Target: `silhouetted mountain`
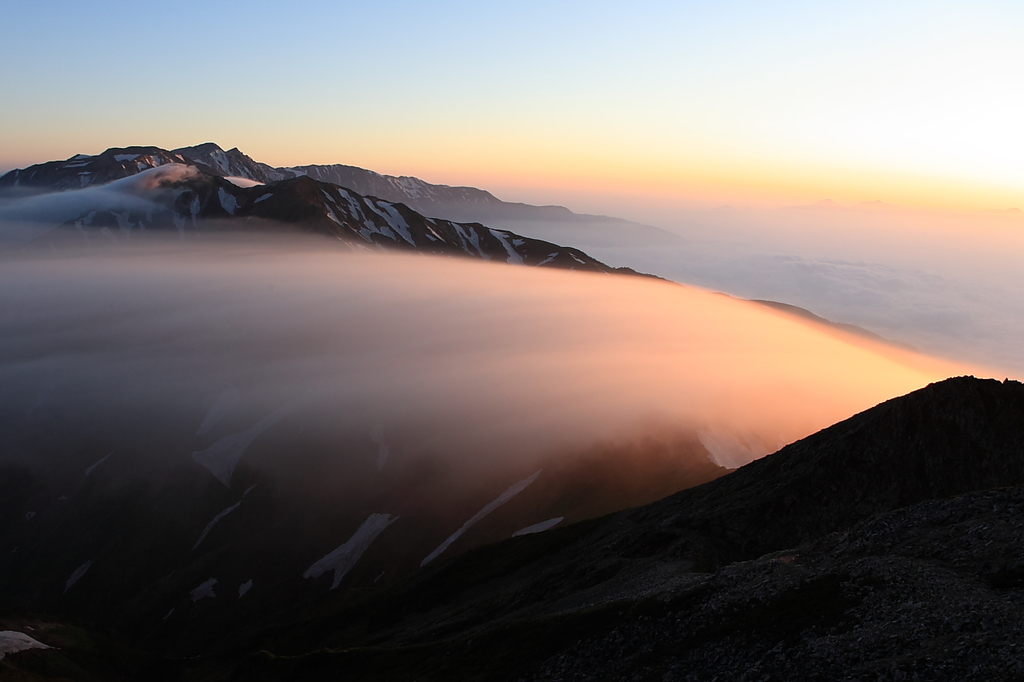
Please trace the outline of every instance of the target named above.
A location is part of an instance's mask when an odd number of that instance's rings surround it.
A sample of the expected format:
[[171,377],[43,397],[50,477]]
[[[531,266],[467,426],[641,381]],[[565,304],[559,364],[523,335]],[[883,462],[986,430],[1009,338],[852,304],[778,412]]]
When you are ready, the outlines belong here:
[[[143,652],[130,668],[141,679],[246,679],[461,680],[576,679],[696,680],[721,675],[738,679],[806,679],[824,675],[900,679],[1015,679],[1021,660],[1011,645],[1024,635],[1024,612],[1017,605],[1024,579],[1022,513],[1024,501],[1024,385],[958,377],[877,406],[718,479],[639,508],[470,550],[380,587],[365,580],[314,602],[294,599],[223,603],[218,598],[196,602],[184,622],[148,631],[140,625],[117,636]],[[18,669],[27,674],[55,657],[81,662],[86,645],[114,651],[123,646],[89,631],[66,650],[17,653]],[[53,599],[43,600],[58,618],[18,616],[20,624],[43,624],[66,642],[74,628]],[[136,609],[147,602],[128,599],[111,586],[106,594]],[[245,608],[246,620],[228,629],[227,613]],[[22,476],[8,490],[29,491],[40,487]],[[20,589],[8,583],[0,593],[9,601]]]

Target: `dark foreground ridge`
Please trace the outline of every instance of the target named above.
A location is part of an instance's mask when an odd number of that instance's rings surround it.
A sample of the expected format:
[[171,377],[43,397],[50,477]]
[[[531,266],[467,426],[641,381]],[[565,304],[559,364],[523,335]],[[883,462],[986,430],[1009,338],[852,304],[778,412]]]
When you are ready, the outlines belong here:
[[[6,610],[0,629],[19,629],[61,649],[23,651],[0,662],[2,673],[33,680],[64,676],[78,679],[215,680],[789,680],[800,679],[901,680],[1024,679],[1024,553],[1024,385],[965,377],[947,380],[877,406],[725,476],[643,507],[473,549],[411,573],[387,586],[337,590],[319,601],[249,613],[246,625],[211,634],[185,652],[181,631],[135,636],[130,631],[99,629],[84,616],[73,619],[53,607],[43,616],[29,608]],[[195,610],[187,627],[202,628],[203,613]]]

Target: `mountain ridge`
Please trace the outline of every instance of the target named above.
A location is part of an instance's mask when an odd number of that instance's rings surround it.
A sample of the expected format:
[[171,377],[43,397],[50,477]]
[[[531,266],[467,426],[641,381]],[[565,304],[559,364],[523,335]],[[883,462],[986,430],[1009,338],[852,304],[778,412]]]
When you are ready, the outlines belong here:
[[321,181],[345,187],[361,194],[401,203],[432,217],[440,217],[459,222],[482,222],[501,217],[508,219],[563,221],[605,221],[615,223],[629,223],[623,219],[600,215],[578,214],[565,207],[555,205],[539,206],[518,202],[503,201],[486,190],[468,186],[454,186],[430,183],[413,176],[393,176],[345,164],[311,164],[283,167],[273,167],[253,159],[236,148],[226,151],[214,143],[204,143],[196,146],[177,148],[173,152],[203,164],[220,169],[226,175],[243,177],[262,182],[270,182],[305,175]]
[[[1019,513],[1024,503],[1024,384],[960,377],[933,384],[860,413],[725,476],[642,507],[477,548],[440,561],[384,588],[332,593],[315,608],[291,608],[266,621],[253,612],[243,629],[224,632],[221,644],[208,643],[199,655],[182,651],[143,655],[131,680],[225,680],[330,679],[343,673],[352,680],[577,679],[607,675],[643,680],[698,680],[722,671],[739,676],[755,669],[792,679],[827,674],[837,660],[861,676],[919,671],[927,679],[1008,679],[1018,658],[1003,642],[1024,633],[1024,613],[1013,607],[1023,585],[1024,564],[1012,554],[1024,539]],[[43,651],[20,655],[30,670],[47,656],[75,656],[74,646],[67,654]],[[158,648],[158,639],[131,645]]]
[[[577,221],[633,224],[620,218],[576,213],[565,207],[555,205],[539,206],[518,202],[507,202],[497,198],[490,191],[468,186],[453,186],[429,183],[413,176],[392,176],[345,164],[307,165],[276,167],[254,160],[236,147],[226,151],[212,141],[197,145],[166,150],[151,146],[132,146],[108,149],[97,155],[77,154],[63,161],[50,161],[0,174],[0,188],[44,186],[62,190],[77,189],[107,182],[125,176],[116,174],[118,169],[129,173],[168,163],[192,163],[213,176],[242,178],[266,184],[305,175],[320,181],[341,186],[360,194],[404,204],[425,215],[445,218],[454,222],[483,222],[496,218],[572,222]],[[105,165],[101,172],[77,169],[91,167],[95,161]],[[74,171],[56,178],[52,175],[59,167]]]
[[609,267],[580,250],[473,223],[462,223],[426,217],[401,203],[382,200],[300,174],[265,184],[241,183],[227,172],[241,172],[226,155],[209,157],[211,165],[153,147],[112,148],[94,157],[74,156],[69,161],[48,163],[0,176],[0,188],[48,188],[58,193],[28,197],[13,203],[13,218],[63,224],[87,240],[92,231],[114,241],[152,229],[196,232],[218,227],[230,231],[276,226],[332,237],[352,249],[394,249],[441,255],[470,257],[507,263],[607,273],[637,274],[630,269]]
[[[228,220],[242,207],[238,217],[244,220],[263,219],[286,225],[309,224],[314,232],[337,237],[351,245],[423,250],[428,253],[471,256],[503,262],[610,273],[640,274],[631,269],[608,266],[579,249],[521,235],[512,230],[486,227],[481,221],[460,222],[454,219],[426,218],[433,208],[445,208],[468,196],[471,203],[505,207],[490,215],[506,216],[523,207],[535,212],[524,215],[527,223],[532,219],[576,222],[600,219],[610,224],[637,225],[617,218],[576,214],[563,207],[541,207],[504,202],[482,189],[429,184],[410,176],[394,177],[343,164],[276,168],[257,161],[235,148],[226,151],[213,142],[168,151],[149,146],[111,148],[95,156],[78,154],[64,161],[52,161],[0,175],[0,190],[40,188],[66,191],[103,185],[171,164],[191,164],[207,177],[203,183],[193,183],[192,192],[175,200],[175,206],[165,207],[157,226],[182,230],[187,226],[197,227],[197,219]],[[401,238],[409,213],[394,209],[407,217],[394,222],[390,209],[383,214],[342,201],[358,212],[345,220],[349,229],[339,231],[338,216],[346,212],[334,205],[331,209],[309,185],[296,180],[303,177],[345,189],[346,177],[360,187],[344,193],[345,198],[382,199],[390,205],[409,207],[421,215],[412,219],[419,227],[412,242]],[[78,228],[98,227],[108,238],[130,235],[133,229],[153,225],[151,207],[133,211],[90,208],[58,220]],[[903,346],[857,326],[829,321],[799,307],[771,301],[753,301],[814,323],[885,343]],[[264,206],[256,206],[263,194],[257,196],[251,186],[241,187],[230,180],[237,178],[272,185],[287,181],[295,196],[277,199]],[[432,231],[440,222],[450,234],[444,239]],[[222,204],[222,197],[235,205],[230,213]],[[342,168],[349,176],[338,176]],[[364,227],[376,237],[363,233]]]

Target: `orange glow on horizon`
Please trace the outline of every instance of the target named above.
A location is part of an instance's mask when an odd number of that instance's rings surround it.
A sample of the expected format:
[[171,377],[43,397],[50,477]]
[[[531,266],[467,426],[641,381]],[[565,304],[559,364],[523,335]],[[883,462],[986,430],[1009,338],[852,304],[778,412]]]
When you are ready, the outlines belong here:
[[[578,140],[570,143],[514,136],[498,140],[483,135],[471,136],[469,142],[452,135],[427,140],[408,136],[389,136],[389,145],[374,144],[377,139],[357,140],[348,135],[325,144],[322,139],[287,138],[265,135],[245,135],[209,135],[199,140],[180,132],[157,138],[108,136],[109,140],[86,148],[58,136],[32,152],[16,144],[7,150],[11,164],[19,167],[70,157],[78,153],[97,154],[110,146],[155,145],[168,149],[213,141],[228,149],[236,146],[254,159],[275,166],[339,163],[361,167],[388,175],[411,175],[435,184],[464,185],[489,190],[501,199],[539,204],[571,204],[572,197],[614,197],[622,203],[647,202],[663,207],[736,205],[770,207],[816,203],[828,199],[844,205],[878,201],[910,208],[962,211],[1024,209],[1024,185],[946,174],[820,161],[700,149],[686,155],[653,149],[648,144],[631,149],[623,140],[599,150]],[[587,206],[569,206],[576,211],[588,212]]]
[[630,200],[649,201],[666,207],[676,205],[750,205],[766,207],[809,204],[828,199],[844,205],[879,201],[911,208],[967,211],[1024,208],[1024,185],[1000,184],[938,173],[929,174],[881,168],[770,158],[732,158],[706,153],[686,159],[647,155],[641,150],[615,149],[616,154],[576,150],[542,149],[523,140],[500,143],[480,140],[477,144],[425,145],[420,149],[403,147],[399,150],[351,148],[341,144],[338,151],[320,146],[315,149],[269,147],[264,154],[247,153],[274,166],[343,163],[390,175],[411,175],[435,184],[471,186],[489,190],[502,199],[532,203],[568,203],[570,199],[559,199],[560,193],[570,196],[591,194],[617,197],[627,204]]

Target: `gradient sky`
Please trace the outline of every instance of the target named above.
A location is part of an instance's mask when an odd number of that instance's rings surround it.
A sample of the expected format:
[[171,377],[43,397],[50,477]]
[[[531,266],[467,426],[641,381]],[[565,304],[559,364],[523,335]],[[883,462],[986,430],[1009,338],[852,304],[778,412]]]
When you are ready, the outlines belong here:
[[437,182],[488,187],[504,198],[537,202],[554,201],[585,210],[611,195],[681,205],[736,203],[768,206],[831,199],[843,202],[880,200],[907,205],[968,209],[1024,207],[1024,2],[807,2],[372,2],[84,2],[0,0],[0,93],[0,170],[131,144],[153,144],[167,148],[213,141],[272,164],[345,163]]

